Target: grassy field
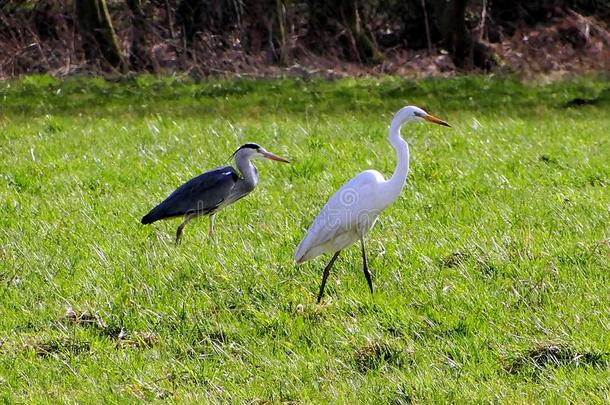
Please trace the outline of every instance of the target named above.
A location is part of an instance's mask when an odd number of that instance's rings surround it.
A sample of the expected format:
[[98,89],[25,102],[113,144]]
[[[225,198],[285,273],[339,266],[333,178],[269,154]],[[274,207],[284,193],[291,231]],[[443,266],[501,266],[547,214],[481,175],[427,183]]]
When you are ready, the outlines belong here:
[[[0,402],[130,402],[140,400],[228,402],[408,403],[413,402],[595,403],[610,402],[610,100],[607,79],[586,78],[548,84],[523,84],[512,78],[469,77],[415,82],[398,79],[225,81],[190,82],[174,78],[139,77],[117,83],[89,77],[58,82],[43,75],[0,84]],[[309,223],[333,191],[358,172],[372,167],[390,175],[395,165],[394,152],[386,141],[387,127],[395,110],[414,103],[454,125],[452,129],[422,124],[402,128],[411,148],[411,171],[402,197],[386,211],[368,237],[369,257],[377,292],[371,297],[362,273],[358,247],[349,250],[335,264],[322,305],[314,304],[326,257],[296,268],[291,258]],[[262,182],[252,195],[217,215],[216,244],[207,237],[207,220],[197,220],[187,227],[181,246],[173,244],[177,220],[141,226],[138,219],[179,184],[205,170],[225,163],[235,147],[250,140],[292,160],[292,165],[258,162]],[[592,105],[565,107],[574,98],[596,100]]]

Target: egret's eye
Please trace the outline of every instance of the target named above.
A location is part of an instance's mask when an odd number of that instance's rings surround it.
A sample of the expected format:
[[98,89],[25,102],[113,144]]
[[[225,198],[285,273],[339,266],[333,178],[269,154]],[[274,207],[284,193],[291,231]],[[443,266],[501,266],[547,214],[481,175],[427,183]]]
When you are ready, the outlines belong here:
[[414,111],[414,115],[418,117],[422,118],[426,115],[418,111]]

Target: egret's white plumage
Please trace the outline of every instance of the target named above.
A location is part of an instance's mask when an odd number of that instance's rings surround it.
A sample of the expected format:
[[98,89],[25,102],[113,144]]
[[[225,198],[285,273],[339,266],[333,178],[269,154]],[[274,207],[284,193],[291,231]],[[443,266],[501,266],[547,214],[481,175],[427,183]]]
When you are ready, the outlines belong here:
[[424,120],[438,124],[448,126],[448,124],[428,114],[420,108],[413,106],[407,106],[398,111],[391,122],[389,130],[389,141],[396,151],[398,163],[391,178],[386,181],[382,174],[374,170],[367,170],[357,175],[339,189],[328,201],[314,220],[307,233],[296,250],[294,258],[296,263],[303,263],[325,253],[336,253],[325,270],[318,301],[321,297],[328,271],[340,251],[357,241],[361,240],[364,265],[364,271],[372,292],[372,284],[366,262],[366,256],[364,244],[364,236],[372,228],[380,213],[389,205],[397,199],[405,184],[409,168],[409,150],[408,145],[400,135],[400,128],[405,122]]
[[379,214],[387,204],[384,196],[387,192],[386,187],[386,182],[382,174],[374,170],[368,170],[359,174],[344,185],[331,197],[314,220],[305,237],[300,244],[295,254],[295,262],[301,263],[311,260],[322,254],[342,250],[359,239],[361,235],[366,234],[373,226]]

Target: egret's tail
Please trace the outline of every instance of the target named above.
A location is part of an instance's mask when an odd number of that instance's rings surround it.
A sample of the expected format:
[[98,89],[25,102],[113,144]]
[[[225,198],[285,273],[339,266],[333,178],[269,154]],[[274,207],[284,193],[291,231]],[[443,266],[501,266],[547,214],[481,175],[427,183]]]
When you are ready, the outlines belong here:
[[300,264],[306,261],[304,257],[306,253],[306,249],[304,249],[304,243],[307,238],[305,237],[300,243],[295,252],[294,259],[294,260],[296,264]]
[[295,251],[294,260],[295,264],[300,264],[304,262],[303,259],[303,255],[299,252],[298,248],[296,252]]
[[300,243],[295,252],[294,259],[296,264],[300,264],[311,260],[319,255],[318,250],[314,244],[315,243],[312,239],[312,235],[311,232],[308,232]]

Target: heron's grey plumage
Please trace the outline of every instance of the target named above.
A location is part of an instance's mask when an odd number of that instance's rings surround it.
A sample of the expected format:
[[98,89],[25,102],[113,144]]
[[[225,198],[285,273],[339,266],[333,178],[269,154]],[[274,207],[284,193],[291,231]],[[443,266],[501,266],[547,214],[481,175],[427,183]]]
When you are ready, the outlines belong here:
[[212,170],[202,174],[186,182],[169,195],[166,199],[155,207],[146,215],[142,219],[142,224],[148,224],[163,219],[183,216],[189,213],[196,213],[199,215],[205,215],[210,214],[218,210],[225,201],[232,195],[236,185],[241,179],[237,172],[231,166],[224,166]]
[[200,215],[208,215],[212,216],[217,212],[228,205],[237,201],[252,192],[258,183],[258,172],[251,160],[259,152],[270,154],[256,144],[244,144],[233,155],[237,169],[230,166],[223,166],[204,173],[186,182],[169,195],[166,199],[155,207],[141,219],[142,224],[149,224],[162,219],[184,216],[185,220],[179,228],[177,234],[177,241],[179,241],[182,229],[187,222]]

